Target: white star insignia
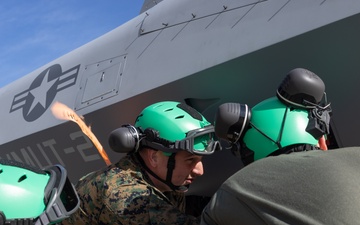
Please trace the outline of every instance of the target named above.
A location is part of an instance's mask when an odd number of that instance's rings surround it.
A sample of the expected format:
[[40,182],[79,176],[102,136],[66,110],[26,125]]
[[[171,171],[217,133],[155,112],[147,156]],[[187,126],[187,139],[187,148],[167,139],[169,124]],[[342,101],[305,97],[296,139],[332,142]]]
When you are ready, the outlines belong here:
[[31,112],[38,103],[44,107],[45,109],[46,105],[46,91],[44,94],[44,90],[49,90],[56,80],[56,79],[53,80],[48,82],[48,75],[50,70],[48,70],[42,81],[41,85],[38,87],[31,90],[30,93],[34,96],[34,100],[30,108],[29,112]]

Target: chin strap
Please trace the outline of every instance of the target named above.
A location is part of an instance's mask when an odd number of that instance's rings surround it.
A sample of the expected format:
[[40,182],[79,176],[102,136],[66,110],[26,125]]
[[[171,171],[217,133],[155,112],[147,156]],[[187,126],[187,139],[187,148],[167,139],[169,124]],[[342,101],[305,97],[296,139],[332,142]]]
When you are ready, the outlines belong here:
[[167,167],[167,173],[166,180],[165,180],[161,178],[151,170],[149,169],[142,158],[138,152],[136,152],[135,155],[138,160],[143,168],[150,174],[154,177],[168,186],[174,191],[182,192],[186,192],[188,189],[188,185],[186,186],[177,186],[173,184],[172,184],[171,180],[174,168],[175,168],[175,157],[176,153],[174,153],[170,156],[169,157]]

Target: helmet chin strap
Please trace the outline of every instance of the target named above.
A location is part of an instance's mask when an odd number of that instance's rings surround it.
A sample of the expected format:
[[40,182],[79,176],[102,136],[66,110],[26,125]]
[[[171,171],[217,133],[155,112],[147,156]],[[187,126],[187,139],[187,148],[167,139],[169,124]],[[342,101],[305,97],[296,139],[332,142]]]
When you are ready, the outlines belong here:
[[186,185],[177,186],[173,184],[172,184],[171,180],[174,168],[175,168],[175,157],[176,153],[174,153],[170,156],[169,157],[167,165],[167,171],[166,180],[165,180],[161,178],[151,170],[149,169],[142,158],[138,152],[136,152],[135,155],[139,161],[141,165],[147,172],[160,181],[170,187],[173,191],[184,192],[188,191],[188,189],[189,185],[184,186]]

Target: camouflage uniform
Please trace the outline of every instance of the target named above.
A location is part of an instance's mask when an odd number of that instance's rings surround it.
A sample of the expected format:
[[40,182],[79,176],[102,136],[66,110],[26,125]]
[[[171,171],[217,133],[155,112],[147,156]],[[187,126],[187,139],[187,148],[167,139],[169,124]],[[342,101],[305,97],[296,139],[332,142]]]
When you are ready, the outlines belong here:
[[80,209],[68,219],[62,222],[63,225],[76,224],[76,225],[87,224],[95,224],[99,225],[110,224],[134,224],[138,225],[143,224],[199,224],[199,219],[185,214],[185,197],[183,193],[171,192],[163,193],[154,186],[144,170],[139,167],[139,163],[134,155],[127,155],[117,163],[99,171],[91,173],[85,177],[81,178],[76,186],[81,202]]

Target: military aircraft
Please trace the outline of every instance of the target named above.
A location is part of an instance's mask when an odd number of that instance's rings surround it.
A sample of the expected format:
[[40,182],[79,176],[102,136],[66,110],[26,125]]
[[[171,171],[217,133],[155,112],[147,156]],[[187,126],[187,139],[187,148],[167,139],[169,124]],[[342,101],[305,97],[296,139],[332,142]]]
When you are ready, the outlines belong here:
[[[138,113],[146,106],[157,101],[170,100],[185,102],[202,112],[209,121],[213,121],[215,112],[220,104],[227,102],[245,103],[251,106],[276,94],[276,89],[288,71],[300,67],[313,71],[325,81],[328,99],[332,104],[333,113],[331,124],[330,147],[341,147],[359,145],[360,106],[358,102],[360,78],[360,28],[360,0],[201,0],[146,0],[139,15],[110,32],[35,70],[0,90],[1,117],[0,158],[14,160],[38,167],[43,167],[54,164],[61,164],[67,168],[70,179],[74,181],[91,171],[106,166],[94,145],[75,122],[57,119],[50,110],[54,102],[61,102],[85,118],[85,122],[91,126],[93,132],[106,151],[111,161],[115,162],[124,155],[111,151],[108,144],[108,136],[110,132],[124,124],[133,124]],[[228,151],[224,150],[204,158],[205,175],[192,185],[188,193],[210,196],[227,177],[242,167],[241,160]]]

